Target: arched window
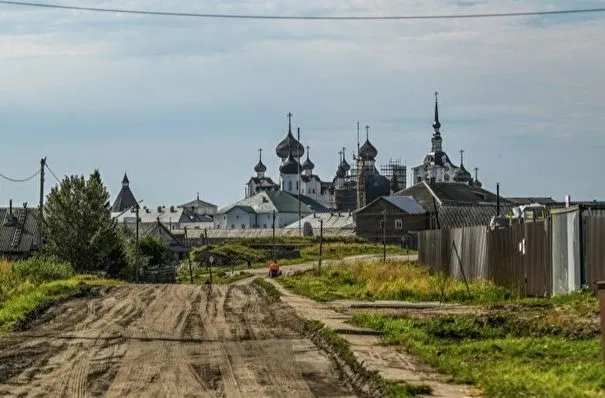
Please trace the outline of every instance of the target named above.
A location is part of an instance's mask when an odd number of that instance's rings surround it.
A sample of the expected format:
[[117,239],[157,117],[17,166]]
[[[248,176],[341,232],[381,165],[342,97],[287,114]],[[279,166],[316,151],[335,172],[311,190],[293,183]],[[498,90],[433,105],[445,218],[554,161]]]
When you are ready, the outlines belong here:
[[291,179],[288,183],[288,190],[290,191],[294,190],[292,188],[292,182]]

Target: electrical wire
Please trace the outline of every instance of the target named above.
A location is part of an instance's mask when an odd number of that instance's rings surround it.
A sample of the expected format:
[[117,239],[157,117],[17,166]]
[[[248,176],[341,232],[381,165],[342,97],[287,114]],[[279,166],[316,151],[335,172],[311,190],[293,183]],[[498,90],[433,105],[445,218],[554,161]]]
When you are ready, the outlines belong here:
[[19,183],[26,182],[36,177],[36,176],[40,174],[40,173],[39,169],[38,171],[29,177],[22,179],[16,179],[12,178],[0,173],[0,177],[5,179],[9,181]]
[[181,17],[236,19],[279,20],[408,20],[441,19],[480,18],[509,17],[551,15],[572,14],[605,12],[605,8],[573,9],[546,11],[511,12],[501,13],[454,14],[429,15],[387,16],[290,16],[268,15],[226,14],[182,12],[149,11],[143,10],[110,8],[75,6],[31,2],[0,0],[0,4],[18,6],[58,9],[98,12],[103,12],[146,15]]
[[57,176],[50,168],[46,162],[45,165],[45,166],[51,174],[57,181],[60,185],[61,183],[61,181]]

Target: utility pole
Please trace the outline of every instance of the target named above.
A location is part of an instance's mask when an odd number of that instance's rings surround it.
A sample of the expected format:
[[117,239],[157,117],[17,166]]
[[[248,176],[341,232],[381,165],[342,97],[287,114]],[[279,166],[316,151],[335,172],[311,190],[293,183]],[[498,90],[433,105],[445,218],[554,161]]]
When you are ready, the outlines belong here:
[[383,210],[383,262],[386,262],[386,219],[387,221],[386,214],[386,210],[387,209]]
[[321,218],[320,221],[320,239],[319,256],[318,265],[319,273],[321,273],[322,258],[323,246],[323,218]]
[[135,271],[136,273],[135,280],[138,284],[139,280],[139,270],[138,266],[139,252],[139,206],[138,202],[135,206],[136,216],[136,229],[135,227],[136,233],[135,255]]
[[[193,284],[193,277],[192,268],[191,257],[191,253],[192,252],[188,251],[187,254],[189,266],[190,276],[190,283]],[[189,245],[187,232],[187,228],[185,225],[184,230],[185,241],[188,248],[191,249],[191,246]]]
[[44,180],[45,176],[46,156],[40,160],[40,193],[39,206],[38,229],[38,249],[41,253],[42,250],[43,238],[43,229],[44,207]]
[[300,200],[301,188],[301,177],[300,162],[301,158],[300,153],[300,127],[298,127],[297,130],[297,134],[298,146],[297,150],[298,155],[299,155],[297,160],[298,168],[298,185],[297,183],[298,191],[298,222],[299,236],[302,236],[301,221],[301,204]]
[[275,225],[276,212],[277,211],[273,210],[272,233],[272,260],[275,260],[275,230],[276,226]]

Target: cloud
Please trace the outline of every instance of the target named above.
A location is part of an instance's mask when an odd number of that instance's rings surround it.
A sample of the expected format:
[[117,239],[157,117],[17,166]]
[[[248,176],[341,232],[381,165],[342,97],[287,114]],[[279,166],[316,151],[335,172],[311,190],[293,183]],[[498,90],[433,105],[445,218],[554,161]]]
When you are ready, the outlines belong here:
[[[263,146],[271,171],[277,168],[272,148],[285,135],[286,113],[292,110],[324,179],[331,179],[340,147],[355,148],[355,122],[372,125],[372,141],[379,150],[380,161],[401,157],[411,166],[421,161],[430,144],[433,90],[439,90],[444,138],[452,155],[463,146],[481,167],[486,178],[501,179],[509,166],[492,165],[492,147],[506,147],[506,156],[536,156],[525,153],[521,143],[531,137],[534,146],[543,140],[565,147],[575,140],[589,140],[594,145],[605,145],[600,129],[605,120],[600,105],[605,82],[600,69],[605,59],[603,15],[402,21],[265,21],[176,18],[24,8],[2,6],[0,17],[0,118],[7,134],[39,134],[43,143],[57,142],[57,157],[62,150],[81,153],[77,164],[84,169],[92,164],[90,142],[105,151],[107,160],[118,143],[135,143],[145,155],[138,159],[128,158],[126,149],[104,165],[110,170],[122,169],[135,162],[142,178],[145,171],[163,175],[180,171],[179,165],[155,165],[151,153],[166,151],[160,142],[170,142],[170,155],[207,162],[219,162],[224,155],[239,160],[215,175],[213,167],[184,173],[182,185],[196,174],[220,189],[220,202],[236,200],[256,158],[255,148]],[[87,1],[63,0],[62,4],[130,9],[276,15],[417,15],[525,11],[568,8],[568,2],[510,1],[450,1],[440,0],[395,2],[383,0],[225,2],[149,1]],[[573,7],[603,6],[603,2],[585,1]],[[165,194],[150,187],[147,196]],[[105,158],[98,154],[94,164],[103,164]],[[520,149],[508,148],[509,142],[517,143]]]

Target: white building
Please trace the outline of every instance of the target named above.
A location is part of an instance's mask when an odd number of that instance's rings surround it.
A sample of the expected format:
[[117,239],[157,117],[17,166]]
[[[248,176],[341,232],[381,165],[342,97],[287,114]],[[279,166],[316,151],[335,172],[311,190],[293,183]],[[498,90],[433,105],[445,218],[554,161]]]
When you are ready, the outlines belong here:
[[[263,191],[225,207],[219,209],[214,217],[214,228],[221,229],[240,229],[259,228],[263,229],[272,228],[274,224],[276,228],[281,228],[298,220],[299,218],[299,204],[298,197],[285,191]],[[308,197],[301,195],[300,208],[300,216],[304,217],[315,212],[322,212],[327,210],[324,206]]]
[[431,140],[431,150],[425,157],[423,164],[413,168],[413,185],[423,181],[448,182],[457,182],[468,183],[480,186],[479,180],[473,180],[472,176],[465,168],[463,164],[463,150],[460,151],[461,157],[460,166],[455,165],[443,149],[443,141],[440,130],[442,124],[439,122],[437,94],[435,91],[435,104],[433,128],[434,131]]

